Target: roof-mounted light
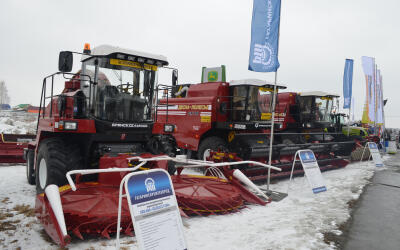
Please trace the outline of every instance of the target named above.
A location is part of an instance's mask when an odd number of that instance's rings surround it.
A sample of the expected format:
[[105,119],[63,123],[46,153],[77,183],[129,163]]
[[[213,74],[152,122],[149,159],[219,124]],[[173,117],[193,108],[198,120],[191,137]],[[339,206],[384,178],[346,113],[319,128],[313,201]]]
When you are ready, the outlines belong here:
[[145,61],[145,59],[143,58],[139,58],[136,60],[140,63],[144,63]]
[[83,53],[86,54],[91,54],[90,44],[89,43],[85,43],[84,46],[84,48]]
[[119,59],[125,59],[125,55],[121,54],[118,54],[115,56]]
[[131,61],[135,61],[135,57],[133,56],[128,56],[127,59]]
[[147,63],[152,65],[156,62],[155,61],[151,59],[147,59]]

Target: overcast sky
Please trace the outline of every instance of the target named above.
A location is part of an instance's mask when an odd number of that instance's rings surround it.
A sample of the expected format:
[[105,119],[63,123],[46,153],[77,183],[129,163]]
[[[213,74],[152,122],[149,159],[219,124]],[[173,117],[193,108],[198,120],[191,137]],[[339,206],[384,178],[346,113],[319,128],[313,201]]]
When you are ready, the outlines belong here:
[[[273,73],[256,73],[247,70],[250,39],[251,20],[253,0],[204,0],[200,1],[186,0],[107,1],[95,0],[90,1],[72,0],[65,1],[49,0],[28,1],[10,0],[0,0],[0,80],[5,80],[11,97],[11,104],[28,103],[36,106],[39,102],[43,77],[57,71],[59,50],[82,51],[84,42],[89,42],[93,47],[102,44],[109,44],[141,51],[163,54],[169,59],[170,65],[179,69],[179,83],[192,83],[200,81],[202,66],[218,66],[222,64],[227,65],[227,79],[259,78],[272,81],[274,77]],[[360,118],[365,100],[365,82],[360,59],[362,55],[375,57],[383,76],[384,90],[384,97],[390,99],[385,110],[387,127],[400,127],[399,67],[400,49],[400,1],[396,0],[282,0],[281,32],[279,58],[281,66],[278,71],[278,81],[288,86],[288,91],[309,91],[316,90],[332,92],[342,95],[342,83],[345,57],[355,59],[354,69],[353,94],[355,96],[356,116]]]

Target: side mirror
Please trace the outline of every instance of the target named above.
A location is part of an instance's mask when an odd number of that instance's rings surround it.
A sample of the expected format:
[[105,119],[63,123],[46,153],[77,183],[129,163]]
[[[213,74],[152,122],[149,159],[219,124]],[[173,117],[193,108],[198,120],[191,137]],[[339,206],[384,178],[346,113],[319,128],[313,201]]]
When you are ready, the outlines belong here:
[[178,72],[175,68],[172,73],[172,86],[176,86],[178,82]]
[[61,51],[59,55],[59,63],[58,67],[59,71],[64,72],[70,72],[72,71],[73,61],[73,56],[72,52],[66,51]]

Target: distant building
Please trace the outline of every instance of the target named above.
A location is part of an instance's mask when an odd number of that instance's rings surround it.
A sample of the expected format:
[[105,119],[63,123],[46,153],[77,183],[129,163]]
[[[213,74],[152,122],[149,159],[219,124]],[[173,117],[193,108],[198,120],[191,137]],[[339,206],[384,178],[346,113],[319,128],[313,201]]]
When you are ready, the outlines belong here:
[[27,112],[32,113],[39,113],[39,107],[34,106],[30,105],[27,110]]
[[0,110],[10,110],[11,108],[12,107],[8,104],[1,104],[0,106]]
[[13,107],[14,112],[15,111],[27,111],[30,105],[31,106],[30,104],[29,104],[20,104]]

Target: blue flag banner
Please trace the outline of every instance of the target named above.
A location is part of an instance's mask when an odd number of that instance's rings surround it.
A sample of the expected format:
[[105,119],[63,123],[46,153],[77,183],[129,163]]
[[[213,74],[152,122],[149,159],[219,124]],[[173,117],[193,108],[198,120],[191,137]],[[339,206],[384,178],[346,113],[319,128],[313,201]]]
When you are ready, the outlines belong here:
[[343,108],[346,109],[350,108],[351,106],[352,90],[353,70],[353,60],[351,59],[346,59],[345,64],[343,80],[343,91],[344,103]]
[[251,36],[249,63],[248,70],[259,72],[276,72],[280,65],[278,59],[278,48],[280,16],[281,0],[254,0],[253,5]]

